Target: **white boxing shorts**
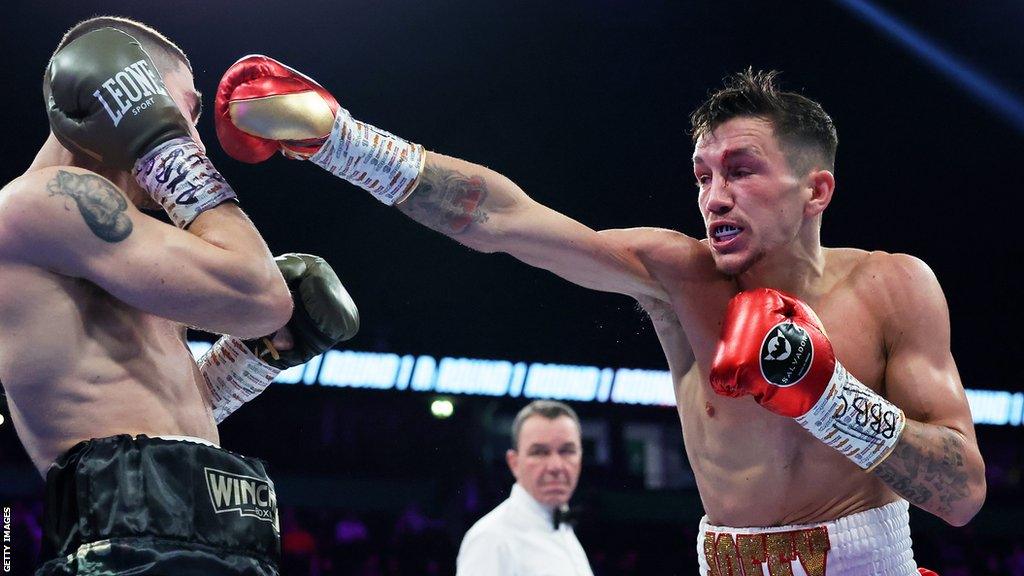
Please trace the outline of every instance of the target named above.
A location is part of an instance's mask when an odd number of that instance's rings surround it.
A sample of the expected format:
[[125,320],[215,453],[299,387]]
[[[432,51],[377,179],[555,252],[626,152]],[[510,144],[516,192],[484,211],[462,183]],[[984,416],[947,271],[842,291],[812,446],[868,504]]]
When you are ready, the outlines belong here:
[[907,501],[901,499],[888,505],[843,517],[828,523],[760,528],[735,528],[709,525],[706,515],[700,522],[697,547],[701,576],[920,576],[912,552]]

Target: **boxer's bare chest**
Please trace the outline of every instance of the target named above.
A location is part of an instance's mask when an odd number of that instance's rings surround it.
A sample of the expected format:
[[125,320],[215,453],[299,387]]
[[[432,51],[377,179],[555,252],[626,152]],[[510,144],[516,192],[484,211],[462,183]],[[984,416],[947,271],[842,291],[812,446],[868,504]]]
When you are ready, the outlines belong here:
[[[849,370],[865,383],[877,390],[882,385],[885,363],[885,319],[879,310],[876,300],[884,297],[885,286],[860,264],[867,255],[863,251],[850,251],[831,255],[823,278],[814,293],[794,294],[808,304],[820,318],[838,357]],[[733,280],[708,275],[695,280],[679,279],[667,286],[671,301],[671,308],[702,374],[707,375],[717,346],[724,314],[730,299],[741,290]]]
[[[706,379],[717,344],[725,307],[740,288],[732,282],[713,279],[702,281],[681,280],[669,290],[677,323],[656,325],[670,363],[677,353],[670,344],[689,343],[698,369],[685,378],[683,373],[673,372],[686,449],[708,514],[723,524],[742,525],[776,524],[830,515],[833,511],[820,508],[820,503],[829,501],[828,495],[817,493],[816,487],[824,486],[849,496],[841,505],[857,507],[883,494],[870,477],[849,474],[842,456],[809,436],[791,420],[772,414],[748,397],[734,399],[716,395]],[[859,252],[839,261],[825,289],[813,295],[801,295],[821,318],[838,357],[851,372],[869,386],[884,393],[885,348],[883,324],[873,300],[885,291],[848,261]],[[762,490],[766,484],[775,487],[770,494]]]
[[6,328],[0,336],[0,375],[9,387],[47,388],[116,379],[142,365],[157,364],[164,350],[181,351],[182,329],[179,325],[136,309],[118,300],[90,282],[47,272],[31,266],[4,265],[0,275],[0,293],[3,297],[0,307],[0,321]]

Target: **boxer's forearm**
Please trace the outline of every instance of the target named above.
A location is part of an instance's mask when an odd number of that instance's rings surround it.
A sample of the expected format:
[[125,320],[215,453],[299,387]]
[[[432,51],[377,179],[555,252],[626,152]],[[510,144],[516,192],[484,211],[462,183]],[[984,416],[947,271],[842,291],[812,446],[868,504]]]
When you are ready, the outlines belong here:
[[206,324],[204,328],[220,328],[220,332],[248,338],[272,333],[286,322],[290,314],[290,298],[281,275],[265,242],[243,211],[233,203],[226,203],[200,215],[188,230],[210,248],[191,252],[193,265],[204,281],[197,291],[212,297],[206,298],[210,305],[203,304]]
[[239,273],[248,271],[250,275],[259,277],[276,276],[279,272],[273,258],[264,240],[247,215],[235,203],[226,203],[200,215],[188,230],[208,244],[223,249],[246,265],[240,267]]
[[399,210],[417,222],[447,236],[456,237],[461,242],[475,249],[488,251],[487,246],[495,243],[498,230],[493,218],[498,215],[514,215],[516,210],[530,200],[522,190],[504,176],[485,167],[447,156],[428,152],[424,168],[417,185],[408,198],[396,206]]
[[910,502],[956,526],[964,525],[976,514],[984,500],[986,490],[983,461],[976,447],[959,432],[947,427],[916,422],[908,420],[901,438],[892,453],[874,470],[874,474]]
[[198,367],[209,394],[210,407],[215,421],[218,424],[243,405],[262,393],[281,370],[262,361],[248,349],[244,342],[232,336],[223,336],[197,361]]

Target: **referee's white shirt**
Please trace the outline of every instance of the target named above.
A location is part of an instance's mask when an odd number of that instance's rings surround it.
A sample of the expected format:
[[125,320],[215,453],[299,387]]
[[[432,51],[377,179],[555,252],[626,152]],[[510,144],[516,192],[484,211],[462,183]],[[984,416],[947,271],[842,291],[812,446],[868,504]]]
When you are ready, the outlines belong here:
[[457,576],[593,576],[587,557],[571,526],[563,523],[556,530],[553,525],[551,509],[540,504],[519,485],[514,484],[509,498],[479,520],[464,536],[457,559]]

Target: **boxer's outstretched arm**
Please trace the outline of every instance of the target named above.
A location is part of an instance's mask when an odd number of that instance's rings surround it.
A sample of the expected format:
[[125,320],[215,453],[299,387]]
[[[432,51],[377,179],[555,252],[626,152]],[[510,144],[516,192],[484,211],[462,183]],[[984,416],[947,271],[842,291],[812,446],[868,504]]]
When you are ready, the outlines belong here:
[[302,158],[363,189],[387,205],[399,204],[399,209],[417,221],[480,251],[504,251],[527,263],[545,269],[585,287],[637,296],[650,296],[667,302],[668,297],[643,260],[646,251],[674,241],[685,262],[687,249],[696,248],[697,241],[667,230],[641,229],[626,238],[599,233],[530,199],[518,186],[500,174],[469,162],[427,152],[420,146],[353,118],[322,85],[268,56],[249,55],[232,65],[222,78],[217,90],[215,118],[218,137],[227,154],[246,163],[262,162],[278,151],[291,158]]
[[67,167],[41,170],[20,178],[6,188],[0,200],[0,246],[4,259],[37,266],[64,275],[88,280],[121,301],[142,310],[209,331],[254,338],[271,333],[289,321],[292,298],[264,242],[243,212],[231,202],[203,212],[186,232],[141,213],[111,182],[87,170]]
[[485,252],[505,252],[530,265],[545,269],[581,286],[599,290],[668,300],[664,290],[647,269],[642,255],[644,243],[664,241],[664,236],[673,232],[654,229],[638,229],[632,234],[602,234],[531,199],[514,182],[493,170],[455,158],[428,152],[426,162],[417,187],[397,208],[412,219],[473,249]]
[[891,455],[875,468],[874,474],[907,500],[957,526],[965,524],[977,513],[985,499],[986,487],[983,462],[977,443],[971,413],[950,348],[950,333],[948,309],[941,289],[931,270],[922,261],[903,255],[895,255],[889,283],[892,288],[891,325],[886,327],[888,359],[885,377],[887,398],[903,409],[907,417],[906,427]]

